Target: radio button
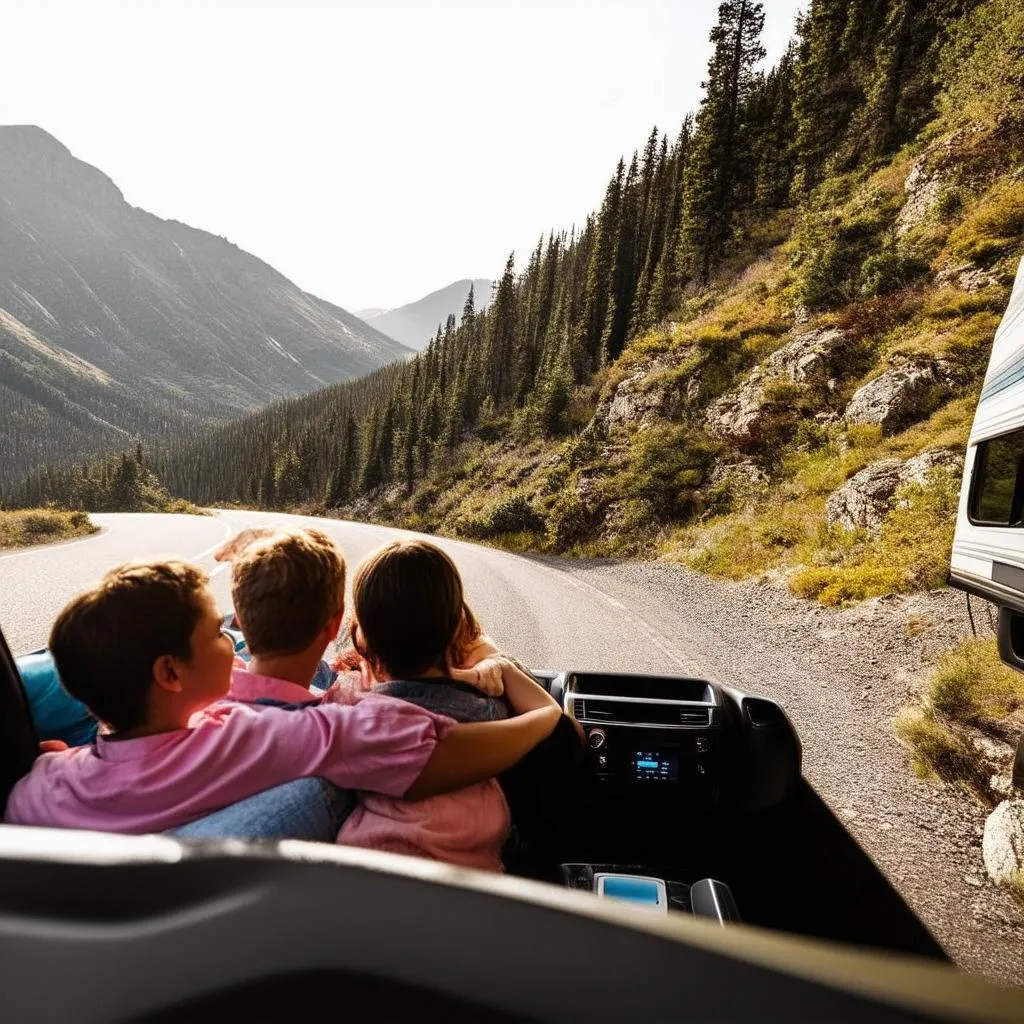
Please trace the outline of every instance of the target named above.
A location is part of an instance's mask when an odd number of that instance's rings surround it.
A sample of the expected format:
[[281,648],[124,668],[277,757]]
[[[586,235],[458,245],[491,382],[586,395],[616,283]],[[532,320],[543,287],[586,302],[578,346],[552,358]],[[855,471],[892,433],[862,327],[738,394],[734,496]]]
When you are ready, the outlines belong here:
[[607,743],[607,738],[606,733],[601,729],[597,728],[590,731],[587,737],[589,746],[593,750],[599,750],[605,747]]

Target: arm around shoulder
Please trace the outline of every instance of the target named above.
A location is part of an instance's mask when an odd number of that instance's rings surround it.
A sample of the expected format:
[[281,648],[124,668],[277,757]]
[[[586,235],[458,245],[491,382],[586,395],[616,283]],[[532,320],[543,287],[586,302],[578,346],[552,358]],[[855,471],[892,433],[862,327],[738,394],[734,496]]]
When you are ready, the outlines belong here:
[[453,791],[498,775],[507,770],[552,733],[561,717],[557,704],[552,703],[502,721],[494,722],[456,724],[437,744],[423,771],[405,793],[405,798],[414,800]]

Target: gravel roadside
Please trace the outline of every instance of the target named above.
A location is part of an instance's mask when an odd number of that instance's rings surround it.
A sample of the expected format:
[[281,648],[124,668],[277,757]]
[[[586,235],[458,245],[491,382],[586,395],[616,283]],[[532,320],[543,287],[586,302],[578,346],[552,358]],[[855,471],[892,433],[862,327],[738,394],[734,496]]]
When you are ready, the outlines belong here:
[[[987,879],[981,857],[981,838],[987,811],[961,792],[913,776],[906,753],[893,734],[893,721],[909,693],[938,654],[970,634],[964,595],[952,590],[880,599],[838,612],[805,602],[770,584],[720,582],[673,564],[537,558],[539,562],[565,573],[624,605],[630,616],[714,680],[773,697],[785,707],[803,739],[805,775],[961,967],[1007,984],[1024,985],[1024,917],[1006,892]],[[974,604],[978,629],[989,628],[985,610]]]

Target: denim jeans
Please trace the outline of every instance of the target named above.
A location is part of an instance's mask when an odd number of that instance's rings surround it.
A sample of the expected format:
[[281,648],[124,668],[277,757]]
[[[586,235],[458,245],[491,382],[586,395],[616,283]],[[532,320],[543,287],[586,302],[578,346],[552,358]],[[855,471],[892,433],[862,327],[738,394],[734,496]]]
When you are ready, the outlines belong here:
[[174,837],[189,839],[303,839],[333,843],[344,821],[355,805],[355,795],[319,778],[305,778],[286,783],[254,795],[169,832]]

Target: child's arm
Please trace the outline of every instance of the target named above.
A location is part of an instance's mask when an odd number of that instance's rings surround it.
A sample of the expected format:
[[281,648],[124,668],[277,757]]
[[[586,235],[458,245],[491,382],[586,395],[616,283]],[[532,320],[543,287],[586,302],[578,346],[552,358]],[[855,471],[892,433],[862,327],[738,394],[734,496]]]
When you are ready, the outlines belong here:
[[553,732],[562,714],[553,700],[551,706],[541,707],[504,721],[456,724],[438,744],[422,772],[405,793],[405,799],[415,800],[456,790],[493,777],[506,771]]
[[[504,693],[513,711],[518,714],[546,706],[558,706],[556,701],[535,680],[507,658],[497,657],[488,657],[470,669],[451,669],[452,677],[474,686],[489,696],[497,696]],[[581,727],[573,720],[574,726],[582,741],[584,737]]]
[[[518,715],[538,707],[553,707],[561,710],[556,700],[534,679],[513,663],[505,659],[501,659],[506,698],[512,708]],[[582,727],[575,719],[567,716],[572,723],[581,741],[585,739]]]

